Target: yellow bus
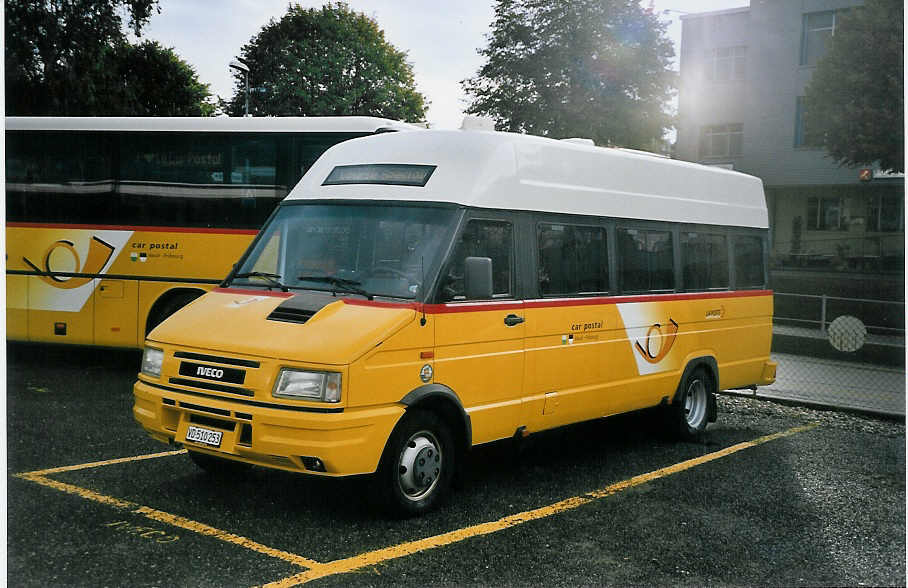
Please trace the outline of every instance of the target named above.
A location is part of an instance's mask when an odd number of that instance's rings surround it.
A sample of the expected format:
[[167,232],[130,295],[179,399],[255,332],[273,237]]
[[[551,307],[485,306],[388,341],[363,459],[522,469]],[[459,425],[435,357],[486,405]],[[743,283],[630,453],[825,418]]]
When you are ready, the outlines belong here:
[[372,475],[388,507],[403,515],[421,515],[445,497],[455,471],[470,447],[578,422],[660,405],[672,432],[695,439],[716,416],[715,391],[773,383],[776,365],[770,359],[772,296],[767,287],[767,213],[761,180],[744,174],[589,144],[494,132],[428,131],[354,139],[333,147],[322,156],[278,208],[223,285],[185,307],[149,334],[134,392],[134,417],[154,439],[184,445],[201,468],[234,476],[240,464],[252,464],[320,476]]
[[341,141],[383,131],[414,128],[391,120],[362,117],[284,118],[95,118],[7,117],[6,122],[6,259],[7,337],[12,340],[140,348],[148,331],[177,309],[220,283],[279,201],[327,148]]

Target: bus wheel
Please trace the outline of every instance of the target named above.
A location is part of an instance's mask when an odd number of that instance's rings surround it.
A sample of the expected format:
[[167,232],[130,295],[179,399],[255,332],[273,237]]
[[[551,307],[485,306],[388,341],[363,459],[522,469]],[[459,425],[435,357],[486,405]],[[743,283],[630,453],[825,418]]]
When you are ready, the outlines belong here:
[[230,478],[244,475],[249,470],[249,466],[244,463],[217,457],[194,451],[188,451],[189,458],[201,469],[210,475],[221,478]]
[[205,293],[198,291],[189,291],[180,294],[174,295],[153,312],[149,314],[146,324],[146,336],[158,325],[181,308],[187,305]]
[[686,377],[681,386],[675,402],[670,408],[669,418],[671,428],[675,430],[682,439],[689,440],[696,440],[705,429],[709,420],[709,408],[711,392],[711,380],[705,369],[701,367],[695,369]]
[[404,415],[392,434],[384,453],[377,480],[387,508],[396,516],[409,517],[423,514],[438,506],[450,487],[455,465],[455,451],[452,434],[448,426],[434,413],[418,409],[411,409]]

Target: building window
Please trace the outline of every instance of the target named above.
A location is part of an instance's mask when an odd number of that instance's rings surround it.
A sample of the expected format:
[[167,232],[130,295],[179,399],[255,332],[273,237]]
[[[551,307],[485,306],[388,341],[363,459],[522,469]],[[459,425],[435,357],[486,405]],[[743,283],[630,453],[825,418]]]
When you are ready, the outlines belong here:
[[600,227],[577,226],[543,223],[538,226],[537,233],[539,253],[539,285],[542,296],[606,293],[608,289],[608,264],[606,230]]
[[838,19],[842,11],[824,11],[804,14],[802,32],[800,65],[814,66],[825,55],[828,39],[834,35]]
[[737,81],[744,80],[745,76],[746,54],[746,47],[740,46],[738,47],[729,47],[713,49],[706,51],[706,78],[711,81],[721,82],[726,81]]
[[806,100],[804,96],[799,96],[796,100],[796,115],[795,126],[794,147],[798,148],[817,147],[821,145],[821,141],[816,133],[810,133],[806,123]]
[[841,219],[842,203],[842,199],[837,197],[809,197],[808,202],[807,225],[807,230],[839,230],[842,226]]
[[742,155],[743,129],[742,123],[706,126],[702,128],[701,136],[700,151],[701,158],[712,158],[733,157]]
[[880,232],[898,232],[903,230],[904,226],[904,198],[899,195],[877,195],[870,198],[868,202],[867,223],[867,231]]

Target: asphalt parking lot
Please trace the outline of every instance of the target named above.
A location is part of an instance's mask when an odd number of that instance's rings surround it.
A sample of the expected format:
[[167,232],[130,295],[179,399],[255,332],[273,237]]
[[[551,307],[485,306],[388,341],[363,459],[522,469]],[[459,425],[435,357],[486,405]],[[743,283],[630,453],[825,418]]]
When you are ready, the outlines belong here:
[[443,508],[420,519],[389,520],[371,503],[369,480],[323,480],[259,469],[223,482],[202,474],[183,453],[148,439],[131,417],[131,387],[141,357],[135,352],[16,345],[8,347],[7,409],[8,463],[8,584],[13,585],[131,586],[386,585],[576,585],[580,584],[885,585],[905,585],[905,423],[794,407],[746,398],[720,397],[718,420],[700,443],[679,443],[663,438],[651,413],[607,419],[537,435],[519,448],[507,442],[475,449],[461,484]]

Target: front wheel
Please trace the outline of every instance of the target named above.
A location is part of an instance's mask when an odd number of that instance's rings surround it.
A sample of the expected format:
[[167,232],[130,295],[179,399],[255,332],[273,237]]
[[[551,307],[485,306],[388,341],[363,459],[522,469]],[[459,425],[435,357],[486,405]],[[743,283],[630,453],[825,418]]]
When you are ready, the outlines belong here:
[[709,421],[710,403],[712,393],[712,381],[705,369],[701,367],[693,370],[682,382],[675,401],[669,408],[669,425],[682,439],[695,440],[703,433]]
[[405,517],[421,515],[438,506],[450,487],[455,465],[455,449],[450,429],[435,413],[413,408],[404,415],[392,434],[384,452],[377,479],[386,508],[394,515]]

